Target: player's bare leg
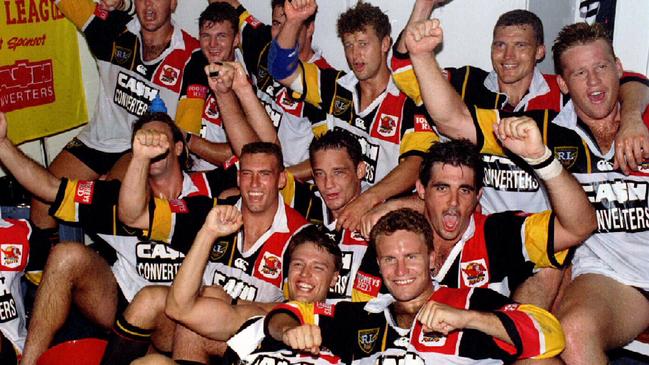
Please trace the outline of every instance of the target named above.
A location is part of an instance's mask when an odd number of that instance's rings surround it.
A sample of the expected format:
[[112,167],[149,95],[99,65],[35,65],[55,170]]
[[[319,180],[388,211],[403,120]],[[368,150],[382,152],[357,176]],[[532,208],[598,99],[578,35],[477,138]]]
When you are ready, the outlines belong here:
[[51,252],[43,272],[43,278],[36,294],[32,318],[30,324],[22,364],[27,365],[35,364],[37,359],[49,346],[55,334],[61,327],[67,318],[72,304],[74,302],[84,315],[93,322],[107,329],[111,327],[114,321],[117,304],[117,284],[110,268],[104,259],[95,252],[80,243],[68,242],[56,245]]
[[564,297],[558,308],[557,316],[561,322],[566,336],[566,348],[561,355],[562,359],[568,364],[582,365],[606,364],[608,360],[604,351],[625,345],[632,340],[649,325],[649,301],[635,288],[625,285],[605,276],[596,274],[585,274],[574,279],[567,289]]

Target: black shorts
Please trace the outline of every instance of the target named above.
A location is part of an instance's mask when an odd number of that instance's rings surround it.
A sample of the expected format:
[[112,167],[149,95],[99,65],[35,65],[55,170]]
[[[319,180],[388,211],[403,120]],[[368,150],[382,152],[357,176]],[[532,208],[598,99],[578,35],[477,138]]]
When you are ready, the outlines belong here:
[[114,153],[104,152],[90,148],[78,139],[75,137],[63,148],[73,155],[98,174],[101,175],[108,173],[115,163],[124,155],[130,151],[130,150]]

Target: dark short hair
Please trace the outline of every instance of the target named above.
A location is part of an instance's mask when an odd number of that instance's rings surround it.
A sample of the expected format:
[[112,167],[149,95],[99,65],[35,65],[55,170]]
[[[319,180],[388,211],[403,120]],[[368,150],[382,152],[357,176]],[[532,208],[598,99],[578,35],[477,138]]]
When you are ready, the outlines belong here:
[[321,226],[312,225],[308,225],[296,233],[291,239],[287,248],[289,260],[292,260],[292,255],[296,248],[303,244],[310,243],[314,244],[317,247],[326,251],[334,257],[335,270],[339,272],[342,268],[342,253],[338,245],[330,235],[331,233]]
[[388,17],[379,7],[363,2],[358,2],[355,6],[349,9],[340,15],[337,22],[337,30],[338,36],[342,39],[344,34],[348,34],[366,30],[366,27],[371,26],[375,31],[380,41],[387,36],[389,37],[391,33],[391,25]]
[[434,251],[433,233],[430,224],[423,214],[409,208],[403,208],[391,212],[380,218],[370,231],[370,236],[369,243],[376,248],[376,243],[379,236],[390,236],[395,232],[401,230],[412,232],[421,235],[426,245],[429,253]]
[[192,165],[192,161],[189,155],[189,151],[185,139],[184,134],[171,117],[167,113],[161,112],[154,112],[152,113],[146,113],[139,118],[133,125],[133,130],[131,138],[131,145],[137,131],[143,128],[144,125],[151,122],[160,122],[165,124],[171,129],[174,144],[181,141],[183,146],[183,151],[178,158],[182,169],[188,171]]
[[362,147],[358,141],[350,132],[343,130],[329,130],[320,136],[313,139],[309,147],[309,156],[311,161],[313,161],[315,152],[327,150],[346,150],[346,151],[356,168],[363,159]]
[[544,34],[542,21],[537,15],[529,11],[521,9],[516,9],[502,14],[498,19],[494,27],[494,36],[495,34],[496,28],[508,26],[531,26],[531,27],[535,34],[535,38],[539,46],[544,44]]
[[478,147],[467,139],[459,139],[446,142],[439,142],[432,145],[426,154],[420,168],[419,179],[423,186],[427,186],[431,178],[432,173],[432,169],[435,163],[449,164],[456,167],[463,166],[471,168],[474,172],[475,181],[474,183],[476,190],[481,189],[483,182],[483,169]]
[[[272,0],[271,3],[271,10],[274,10],[276,6],[277,7],[284,7],[285,1],[283,0]],[[308,25],[314,22],[316,17],[317,11],[315,13],[305,20],[303,24]]]
[[601,39],[605,41],[613,58],[616,58],[612,43],[611,35],[601,23],[595,23],[592,25],[582,22],[565,26],[559,33],[552,47],[555,69],[557,74],[562,75],[563,71],[563,66],[561,62],[561,57],[569,48],[594,42]]
[[245,155],[250,154],[267,154],[272,155],[276,158],[278,165],[279,170],[282,171],[284,170],[284,166],[283,157],[281,149],[277,144],[269,142],[253,142],[247,144],[243,146],[239,159],[241,160]]
[[204,25],[224,22],[228,22],[230,23],[235,35],[238,33],[239,19],[237,12],[230,4],[221,2],[213,2],[207,6],[205,10],[199,15],[199,31]]

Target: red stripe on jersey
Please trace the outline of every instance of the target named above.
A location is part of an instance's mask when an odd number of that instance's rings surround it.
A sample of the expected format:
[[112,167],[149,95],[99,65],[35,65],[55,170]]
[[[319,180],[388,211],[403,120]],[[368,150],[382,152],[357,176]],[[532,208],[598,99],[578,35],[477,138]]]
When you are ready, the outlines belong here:
[[534,110],[549,109],[558,112],[560,111],[563,105],[563,96],[558,85],[557,79],[557,75],[548,75],[544,74],[543,76],[550,89],[548,93],[532,98],[528,103],[525,110]]
[[475,228],[475,232],[472,238],[467,241],[461,253],[459,277],[458,280],[460,288],[473,287],[486,287],[491,280],[490,275],[490,269],[488,252],[485,239],[484,227],[487,217],[476,212],[474,215]]
[[[517,306],[508,305],[499,310],[499,311],[511,318],[515,325],[518,333],[522,341],[523,347],[522,352],[519,358],[529,358],[541,354],[540,343],[539,329],[537,329],[532,318],[527,314],[517,309]],[[509,353],[512,354],[516,353],[516,348],[510,344],[496,339],[496,343],[500,348]]]
[[403,115],[403,109],[407,97],[403,92],[396,95],[388,93],[376,113],[370,134],[372,137],[387,141],[396,144],[400,143],[401,134],[400,134]]
[[166,57],[156,69],[152,82],[155,84],[168,89],[176,93],[180,93],[185,66],[190,58],[193,51],[198,49],[200,45],[198,41],[184,31],[182,31],[183,40],[185,45],[185,49],[175,49]]
[[206,176],[204,172],[195,172],[190,174],[190,178],[198,190],[188,195],[188,197],[199,196],[206,196],[211,197],[211,190]]

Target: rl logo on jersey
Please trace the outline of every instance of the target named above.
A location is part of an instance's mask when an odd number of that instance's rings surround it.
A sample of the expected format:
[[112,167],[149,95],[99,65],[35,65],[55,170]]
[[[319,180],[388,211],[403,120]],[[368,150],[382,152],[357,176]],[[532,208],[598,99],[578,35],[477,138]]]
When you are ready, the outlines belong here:
[[556,157],[566,169],[568,169],[573,166],[578,156],[578,148],[573,146],[559,146],[554,148],[554,152]]
[[374,348],[377,340],[380,328],[372,328],[368,329],[358,330],[357,335],[358,344],[361,350],[368,354],[370,354]]
[[467,262],[461,262],[461,272],[463,280],[465,285],[469,287],[478,287],[484,285],[488,282],[489,278],[488,272],[486,268],[486,264],[484,259],[480,259]]

